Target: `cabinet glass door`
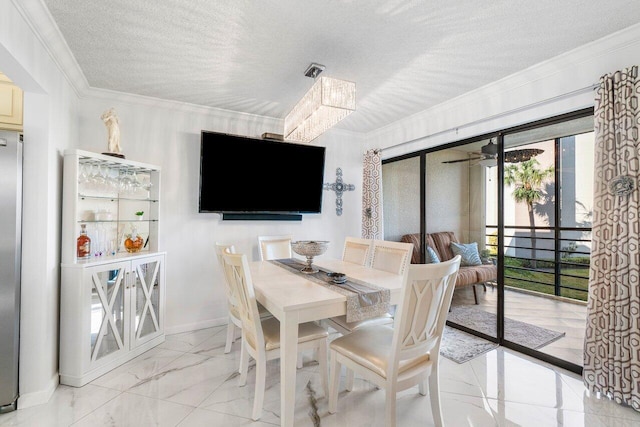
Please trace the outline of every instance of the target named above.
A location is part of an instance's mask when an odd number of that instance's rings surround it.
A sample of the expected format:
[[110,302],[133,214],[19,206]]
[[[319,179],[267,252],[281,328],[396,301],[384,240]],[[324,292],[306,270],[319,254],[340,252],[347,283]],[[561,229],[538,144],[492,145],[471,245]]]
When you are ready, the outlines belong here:
[[154,257],[154,258],[142,260],[135,262],[133,267],[135,272],[135,284],[133,287],[133,305],[132,309],[135,315],[132,319],[133,335],[133,339],[132,346],[135,346],[160,334],[161,330],[160,320],[161,285],[162,287],[161,267],[160,269],[162,257]]
[[90,303],[91,329],[90,337],[91,343],[91,363],[95,362],[109,355],[125,349],[125,294],[124,290],[125,284],[125,267],[121,265],[111,265],[107,267],[102,266],[89,269],[91,284],[91,299]]

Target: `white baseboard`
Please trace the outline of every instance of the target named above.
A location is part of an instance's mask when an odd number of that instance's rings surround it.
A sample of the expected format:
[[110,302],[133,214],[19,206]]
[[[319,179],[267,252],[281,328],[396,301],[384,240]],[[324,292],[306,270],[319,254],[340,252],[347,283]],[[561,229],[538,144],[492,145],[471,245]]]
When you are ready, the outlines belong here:
[[169,327],[165,327],[165,334],[167,335],[193,331],[213,327],[227,325],[228,321],[227,317],[222,318],[212,319],[200,322],[185,324]]
[[48,402],[51,397],[59,384],[59,376],[57,371],[51,378],[48,383],[44,390],[37,391],[20,395],[17,402],[17,408],[22,409],[43,404]]

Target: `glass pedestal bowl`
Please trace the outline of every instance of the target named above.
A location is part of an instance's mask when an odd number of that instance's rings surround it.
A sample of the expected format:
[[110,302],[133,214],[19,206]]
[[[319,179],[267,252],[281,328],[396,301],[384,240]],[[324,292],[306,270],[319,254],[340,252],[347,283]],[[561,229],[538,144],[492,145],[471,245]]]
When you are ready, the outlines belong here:
[[314,257],[324,254],[328,248],[329,241],[295,241],[291,243],[292,250],[297,254],[306,257],[307,266],[300,270],[303,273],[310,274],[317,273],[319,270],[312,265]]

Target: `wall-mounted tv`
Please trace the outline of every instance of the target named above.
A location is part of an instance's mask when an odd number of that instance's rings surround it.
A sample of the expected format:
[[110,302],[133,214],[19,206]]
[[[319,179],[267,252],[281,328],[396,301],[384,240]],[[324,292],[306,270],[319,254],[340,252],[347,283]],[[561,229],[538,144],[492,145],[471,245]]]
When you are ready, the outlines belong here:
[[201,142],[199,202],[199,212],[209,212],[233,214],[296,214],[321,212],[324,175],[325,147],[288,143],[207,131],[201,131]]

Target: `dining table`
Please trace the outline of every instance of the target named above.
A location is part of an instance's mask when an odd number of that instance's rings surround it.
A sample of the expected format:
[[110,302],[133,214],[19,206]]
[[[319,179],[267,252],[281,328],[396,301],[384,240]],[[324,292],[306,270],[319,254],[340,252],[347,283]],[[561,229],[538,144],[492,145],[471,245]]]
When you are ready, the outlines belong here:
[[[294,425],[295,411],[298,332],[298,325],[305,322],[318,321],[347,313],[347,299],[345,295],[315,281],[301,272],[293,272],[272,261],[255,261],[250,263],[250,270],[257,301],[263,305],[280,323],[280,333],[281,425],[289,427]],[[340,260],[323,257],[314,259],[313,265],[323,271],[344,273],[349,279],[354,279],[360,282],[389,290],[390,305],[396,305],[400,298],[403,276]]]

